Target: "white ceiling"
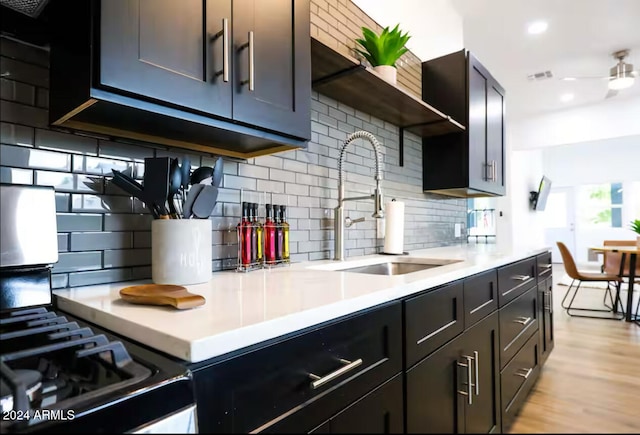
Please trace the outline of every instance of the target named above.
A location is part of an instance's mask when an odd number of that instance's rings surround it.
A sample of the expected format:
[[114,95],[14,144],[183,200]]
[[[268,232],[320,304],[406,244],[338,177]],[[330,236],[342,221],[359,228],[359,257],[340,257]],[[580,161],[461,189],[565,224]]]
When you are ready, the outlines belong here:
[[[619,49],[631,49],[631,53],[625,61],[634,64],[634,69],[640,69],[640,1],[634,0],[451,0],[454,7],[462,16],[465,48],[471,50],[505,88],[507,93],[507,112],[511,119],[589,104],[597,104],[603,101],[607,91],[607,80],[593,80],[561,81],[559,77],[572,76],[606,76],[617,61],[610,54]],[[545,20],[549,23],[547,32],[537,35],[528,35],[527,25],[534,20]],[[640,98],[640,76],[634,86],[619,93],[614,99]],[[536,82],[528,81],[527,75],[550,69],[555,78]],[[566,103],[560,102],[560,96],[565,93],[575,94],[573,101]]]

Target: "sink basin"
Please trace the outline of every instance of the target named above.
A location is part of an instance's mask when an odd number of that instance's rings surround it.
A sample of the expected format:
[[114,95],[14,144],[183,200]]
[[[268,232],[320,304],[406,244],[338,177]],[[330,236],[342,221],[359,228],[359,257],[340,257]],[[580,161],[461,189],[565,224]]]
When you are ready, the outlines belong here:
[[388,275],[388,276],[405,274],[433,268],[462,261],[463,260],[435,259],[399,259],[396,260],[373,264],[353,267],[348,266],[344,268],[337,268],[332,270],[347,272],[360,273],[379,275]]

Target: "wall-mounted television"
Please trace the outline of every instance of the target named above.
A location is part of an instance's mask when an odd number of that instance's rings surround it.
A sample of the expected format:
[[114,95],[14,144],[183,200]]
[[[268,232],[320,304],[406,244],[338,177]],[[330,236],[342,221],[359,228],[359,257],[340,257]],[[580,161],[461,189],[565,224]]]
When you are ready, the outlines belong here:
[[543,176],[539,184],[537,191],[530,191],[530,199],[531,205],[533,210],[540,211],[545,210],[546,205],[549,194],[551,188],[552,182],[547,176]]

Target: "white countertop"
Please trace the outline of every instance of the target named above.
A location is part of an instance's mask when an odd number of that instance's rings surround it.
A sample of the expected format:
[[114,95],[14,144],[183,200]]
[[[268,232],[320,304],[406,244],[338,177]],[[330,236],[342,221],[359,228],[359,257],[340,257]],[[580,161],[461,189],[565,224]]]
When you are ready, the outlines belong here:
[[403,275],[386,276],[334,271],[330,269],[347,265],[352,267],[403,258],[383,255],[373,255],[348,259],[344,263],[327,260],[293,264],[287,267],[241,273],[233,271],[216,272],[208,283],[186,286],[190,292],[204,296],[206,300],[205,305],[189,310],[177,310],[172,307],[137,305],[122,301],[118,290],[127,286],[151,282],[139,281],[80,287],[54,291],[59,309],[186,361],[198,362],[274,338],[455,280],[547,251],[547,247],[502,250],[493,244],[435,248],[409,252],[408,257],[463,260],[459,262]]

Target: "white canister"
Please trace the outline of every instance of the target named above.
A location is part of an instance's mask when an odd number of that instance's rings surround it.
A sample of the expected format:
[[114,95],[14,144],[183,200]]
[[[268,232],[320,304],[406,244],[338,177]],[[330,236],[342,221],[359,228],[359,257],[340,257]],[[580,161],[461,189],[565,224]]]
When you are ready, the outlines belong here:
[[157,219],[152,222],[151,244],[152,248],[152,279],[155,284],[189,285],[207,282],[211,279],[212,271],[212,228],[211,221],[207,219]]

